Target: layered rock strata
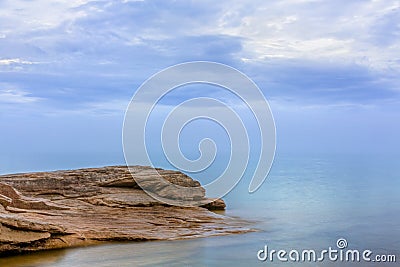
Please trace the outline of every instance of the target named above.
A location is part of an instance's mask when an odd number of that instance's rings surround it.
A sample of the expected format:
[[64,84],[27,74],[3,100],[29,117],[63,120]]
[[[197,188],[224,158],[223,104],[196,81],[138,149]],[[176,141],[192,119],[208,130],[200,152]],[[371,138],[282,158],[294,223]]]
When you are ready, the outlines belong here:
[[166,197],[172,197],[175,192],[164,185],[157,184],[151,176],[154,172],[153,168],[138,166],[130,167],[131,173],[126,166],[108,167],[63,171],[17,174],[0,176],[0,255],[6,255],[18,253],[95,244],[113,241],[168,240],[223,235],[251,231],[244,221],[227,217],[208,210],[222,210],[226,207],[223,200],[218,199],[210,201],[205,198],[205,192],[198,182],[182,173],[174,171],[157,169],[161,176],[171,183],[187,187],[194,187],[190,195],[175,196],[186,200],[205,201],[203,207],[180,207],[167,205],[154,199],[146,194],[136,183],[132,176],[138,177],[148,182],[149,187],[162,187],[159,191]]

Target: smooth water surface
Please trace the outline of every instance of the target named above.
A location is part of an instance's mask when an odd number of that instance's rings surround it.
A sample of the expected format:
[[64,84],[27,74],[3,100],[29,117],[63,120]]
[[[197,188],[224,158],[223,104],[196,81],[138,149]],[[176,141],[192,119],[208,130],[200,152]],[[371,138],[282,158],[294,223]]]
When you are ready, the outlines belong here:
[[[260,262],[257,258],[257,252],[266,245],[271,249],[297,250],[311,249],[318,250],[336,248],[337,238],[345,238],[348,243],[348,249],[370,250],[377,254],[395,254],[400,262],[400,167],[397,157],[361,156],[324,156],[302,157],[289,156],[277,158],[270,175],[260,190],[253,194],[247,194],[248,176],[225,198],[228,206],[226,215],[235,216],[254,221],[253,227],[261,231],[253,233],[220,237],[202,238],[194,240],[130,243],[113,244],[40,253],[0,259],[0,266],[52,266],[56,267],[73,266],[267,266],[290,266],[294,264],[275,261]],[[333,262],[327,260],[323,262],[297,263],[308,266],[340,266],[344,265],[375,266],[377,264]],[[385,263],[381,266],[395,266],[396,264]]]

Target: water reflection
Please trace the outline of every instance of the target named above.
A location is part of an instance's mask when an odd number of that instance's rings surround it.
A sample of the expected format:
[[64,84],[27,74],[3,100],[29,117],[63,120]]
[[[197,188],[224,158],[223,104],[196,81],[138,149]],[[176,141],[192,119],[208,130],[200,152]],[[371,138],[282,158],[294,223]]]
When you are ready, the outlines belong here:
[[44,267],[56,265],[59,261],[63,259],[67,252],[66,250],[54,250],[52,251],[38,252],[36,253],[23,255],[13,256],[5,258],[0,258],[0,266],[9,267],[33,267],[40,266]]

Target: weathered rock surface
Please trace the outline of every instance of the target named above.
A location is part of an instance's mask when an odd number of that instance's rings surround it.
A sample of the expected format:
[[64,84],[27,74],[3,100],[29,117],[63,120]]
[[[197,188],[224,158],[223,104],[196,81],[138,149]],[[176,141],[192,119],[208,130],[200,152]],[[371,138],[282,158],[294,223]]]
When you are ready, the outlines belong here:
[[178,207],[166,205],[148,196],[136,183],[132,176],[142,178],[150,188],[157,188],[168,197],[172,194],[166,185],[155,183],[151,176],[154,171],[152,168],[139,166],[130,167],[132,175],[127,167],[122,166],[97,168],[62,171],[6,175],[0,176],[0,255],[94,244],[111,241],[168,240],[230,234],[247,232],[252,230],[245,227],[246,223],[242,221],[213,213],[208,210],[220,210],[226,208],[223,200],[217,199],[210,203],[205,197],[205,192],[198,182],[179,172],[156,169],[169,182],[187,187],[193,187],[189,195],[175,197],[179,198],[200,201],[204,201],[205,205],[201,207]]

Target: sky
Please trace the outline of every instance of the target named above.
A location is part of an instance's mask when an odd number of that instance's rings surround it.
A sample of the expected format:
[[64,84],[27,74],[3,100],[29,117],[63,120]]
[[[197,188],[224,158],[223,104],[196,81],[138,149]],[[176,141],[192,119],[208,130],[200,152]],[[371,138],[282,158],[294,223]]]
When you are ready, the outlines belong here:
[[[114,1],[66,0],[2,0],[0,7],[0,173],[19,171],[124,163],[123,159],[121,134],[125,110],[137,88],[153,74],[175,64],[194,60],[213,61],[229,65],[243,72],[257,84],[270,104],[277,127],[277,154],[294,153],[314,154],[333,153],[398,154],[400,145],[400,1],[384,0],[322,1],[318,0],[248,1],[186,1],[118,0]],[[186,98],[216,94],[212,89],[189,90],[171,96],[172,102],[165,101],[164,105],[170,106]],[[211,137],[220,130],[209,127]]]

